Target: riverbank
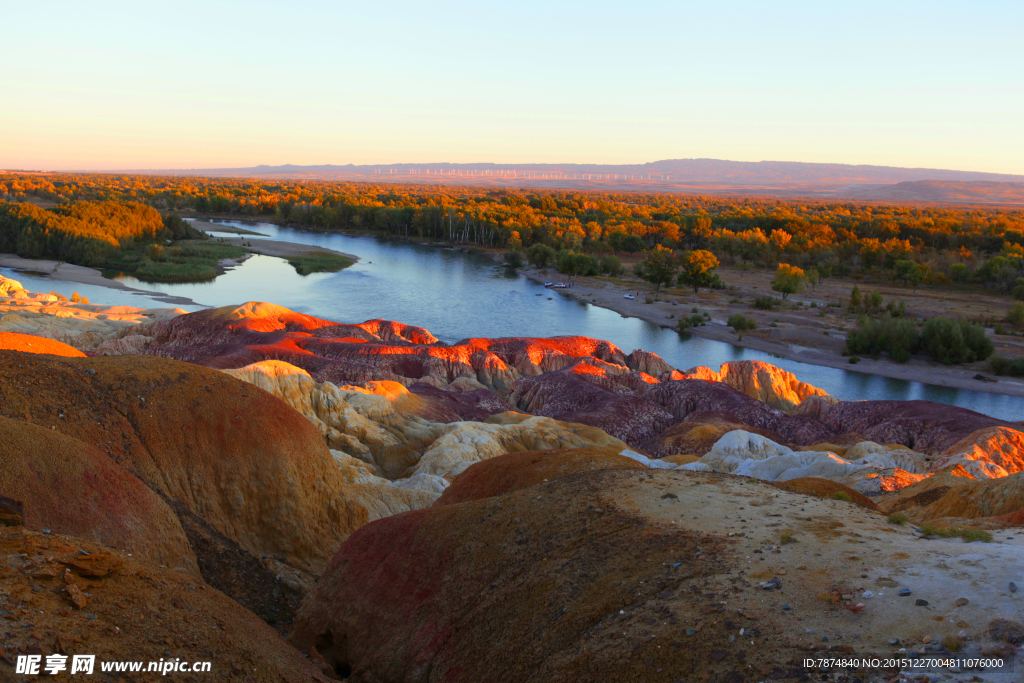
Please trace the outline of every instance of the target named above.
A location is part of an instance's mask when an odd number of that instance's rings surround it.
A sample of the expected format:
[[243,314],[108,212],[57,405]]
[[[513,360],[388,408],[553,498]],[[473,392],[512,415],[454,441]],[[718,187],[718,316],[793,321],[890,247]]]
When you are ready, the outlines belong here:
[[[644,302],[651,288],[645,283],[603,277],[593,278],[581,277],[575,279],[572,287],[550,290],[567,297],[614,311],[625,317],[638,318],[667,329],[678,329],[678,320],[696,313],[709,315],[705,325],[689,329],[691,333],[702,338],[728,343],[804,363],[945,387],[1024,397],[1024,380],[1000,377],[997,382],[986,382],[973,379],[979,373],[989,376],[983,363],[957,367],[944,366],[915,358],[902,365],[883,359],[864,358],[854,366],[840,353],[845,345],[846,322],[837,315],[825,313],[824,302],[806,312],[785,311],[753,312],[748,304],[729,303],[745,292],[734,290],[692,293],[679,290],[659,294],[658,300],[650,304]],[[736,311],[758,320],[758,329],[739,337],[725,323]],[[522,275],[538,283],[564,281],[565,277],[551,269],[527,267],[518,270]],[[623,298],[627,293],[636,296],[635,300]],[[732,273],[723,273],[727,283]],[[804,302],[809,306],[814,296]]]
[[12,254],[0,254],[0,267],[5,267],[54,280],[95,286],[132,293],[176,306],[197,306],[201,305],[189,298],[126,286],[117,280],[104,277],[101,271],[97,269],[50,260],[36,259],[28,259]]
[[[286,259],[302,276],[317,272],[335,272],[351,266],[360,260],[358,256],[314,245],[301,244],[278,240],[264,239],[265,235],[254,231],[197,220],[192,220],[191,225],[205,232],[237,233],[240,237],[218,237],[219,242],[247,249],[250,253]],[[252,240],[253,235],[260,239]]]

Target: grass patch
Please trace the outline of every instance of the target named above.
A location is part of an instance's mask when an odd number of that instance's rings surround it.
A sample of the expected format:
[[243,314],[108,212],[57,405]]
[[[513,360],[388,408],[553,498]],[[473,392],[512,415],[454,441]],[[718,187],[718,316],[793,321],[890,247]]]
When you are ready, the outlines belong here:
[[228,244],[213,242],[182,243],[157,250],[151,245],[145,248],[124,250],[106,264],[104,275],[128,274],[147,282],[192,282],[213,280],[218,275],[217,266],[219,261],[223,259],[239,258],[248,253],[246,249]]
[[959,537],[966,543],[979,541],[988,543],[993,541],[992,536],[989,532],[977,529],[949,528],[939,527],[926,524],[921,526],[921,533],[926,536],[935,536],[947,538],[954,538]]
[[904,513],[895,513],[888,516],[887,521],[890,523],[898,525],[905,525],[909,521],[909,517]]
[[300,275],[307,275],[318,272],[336,272],[353,265],[353,261],[341,255],[316,253],[312,254],[292,256],[286,259]]
[[780,544],[784,545],[792,543],[797,543],[798,541],[794,536],[794,532],[789,529],[784,529],[779,532]]
[[834,494],[833,498],[840,501],[851,502],[850,496],[846,493],[842,491],[839,491]]

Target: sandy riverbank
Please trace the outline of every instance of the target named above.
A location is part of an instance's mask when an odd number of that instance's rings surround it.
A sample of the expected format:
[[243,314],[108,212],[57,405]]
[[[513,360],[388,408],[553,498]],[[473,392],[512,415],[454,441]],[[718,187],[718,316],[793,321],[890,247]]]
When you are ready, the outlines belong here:
[[[655,303],[647,304],[643,301],[651,288],[628,282],[615,282],[608,278],[578,278],[571,288],[550,290],[566,296],[614,311],[624,316],[642,319],[667,329],[678,329],[678,318],[690,316],[693,308],[711,316],[706,325],[691,329],[692,333],[703,338],[735,344],[799,362],[948,387],[1024,397],[1024,380],[1002,377],[993,383],[972,379],[984,366],[949,367],[916,359],[904,364],[866,358],[854,366],[840,352],[844,345],[846,335],[834,329],[837,325],[815,322],[815,327],[782,312],[771,312],[765,315],[781,320],[775,328],[765,326],[740,338],[726,324],[729,315],[740,308],[728,304],[729,299],[735,292],[722,293],[701,291],[697,294],[661,294]],[[528,267],[518,270],[524,276],[541,283],[546,281],[563,282],[566,278],[553,270]],[[624,295],[640,293],[636,300],[625,299]],[[743,311],[749,316],[753,315],[748,306]]]
[[11,254],[0,254],[0,266],[39,275],[49,279],[103,287],[110,289],[128,292],[153,299],[176,306],[188,306],[201,305],[189,298],[130,287],[116,280],[104,277],[98,269],[49,260],[27,259]]
[[248,239],[246,235],[257,236],[264,235],[259,232],[202,221],[196,220],[189,222],[196,228],[204,231],[225,232],[239,234],[238,238],[217,238],[223,242],[248,249],[251,253],[287,259],[296,257],[305,256],[331,255],[344,257],[354,264],[360,260],[358,256],[341,252],[323,247],[277,240],[263,239]]

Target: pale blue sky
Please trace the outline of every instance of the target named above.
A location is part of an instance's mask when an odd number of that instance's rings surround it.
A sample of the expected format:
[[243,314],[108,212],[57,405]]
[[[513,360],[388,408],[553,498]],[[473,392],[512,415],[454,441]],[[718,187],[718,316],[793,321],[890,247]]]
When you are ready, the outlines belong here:
[[1024,2],[1016,1],[941,2],[570,2],[525,0],[514,4],[447,2],[210,2],[94,2],[6,3],[0,52],[0,167],[64,169],[185,168],[283,164],[426,162],[448,161],[633,163],[672,158],[838,162],[1024,173]]

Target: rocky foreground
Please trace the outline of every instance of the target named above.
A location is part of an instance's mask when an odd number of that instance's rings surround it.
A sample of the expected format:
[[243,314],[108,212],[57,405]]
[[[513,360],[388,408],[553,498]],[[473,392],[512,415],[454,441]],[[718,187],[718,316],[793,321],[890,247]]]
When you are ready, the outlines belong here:
[[[0,565],[0,681],[20,653],[103,653],[110,657],[212,659],[215,680],[486,681],[632,680],[641,681],[761,681],[804,677],[803,659],[814,654],[960,652],[1021,657],[1024,571],[1024,445],[1024,425],[924,401],[841,401],[771,365],[749,361],[680,371],[653,354],[583,337],[468,339],[447,346],[422,329],[384,320],[342,325],[260,302],[193,313],[70,303],[29,293],[9,279],[0,285],[0,539],[7,562]],[[1010,673],[943,670],[940,677],[1011,681]],[[893,672],[861,671],[860,679],[881,680]]]

